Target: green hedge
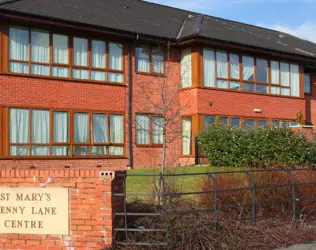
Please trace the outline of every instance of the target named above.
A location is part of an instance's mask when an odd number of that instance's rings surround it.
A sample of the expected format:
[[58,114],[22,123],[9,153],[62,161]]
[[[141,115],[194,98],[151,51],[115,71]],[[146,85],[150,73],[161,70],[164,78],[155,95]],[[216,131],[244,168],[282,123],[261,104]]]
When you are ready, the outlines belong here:
[[295,133],[287,128],[279,128],[271,127],[255,129],[242,130],[238,128],[217,124],[207,128],[207,129],[200,133],[199,137],[201,145],[202,154],[207,157],[211,164],[223,166],[243,166],[258,167],[285,166],[289,167],[296,166],[314,166],[316,162],[316,140],[309,141],[302,133]]

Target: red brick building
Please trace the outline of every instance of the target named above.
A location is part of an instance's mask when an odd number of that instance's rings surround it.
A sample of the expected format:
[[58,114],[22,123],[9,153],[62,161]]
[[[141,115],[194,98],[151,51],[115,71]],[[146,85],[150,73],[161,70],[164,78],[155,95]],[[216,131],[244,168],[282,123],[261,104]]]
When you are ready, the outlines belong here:
[[281,32],[136,0],[101,1],[97,0],[46,0],[5,0],[0,2],[0,156],[1,168],[45,168],[49,167],[122,169],[160,166],[164,140],[167,147],[166,160],[168,167],[192,163],[195,154],[194,137],[204,126],[215,121],[216,117],[224,123],[243,127],[296,125],[295,119],[298,112],[302,111],[308,125],[316,124],[316,89],[315,85],[316,59],[316,44],[301,39]]

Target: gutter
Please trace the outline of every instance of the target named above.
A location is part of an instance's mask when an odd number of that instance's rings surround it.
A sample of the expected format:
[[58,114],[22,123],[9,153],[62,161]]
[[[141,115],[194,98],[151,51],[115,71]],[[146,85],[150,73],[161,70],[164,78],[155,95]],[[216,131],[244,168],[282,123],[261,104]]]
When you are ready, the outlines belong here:
[[270,49],[266,49],[258,47],[253,46],[249,46],[241,44],[234,43],[220,40],[212,39],[200,36],[200,37],[196,35],[191,35],[180,40],[176,43],[172,45],[174,45],[183,46],[194,43],[203,43],[209,45],[213,45],[230,47],[231,48],[238,49],[246,51],[257,52],[269,55],[270,56],[283,57],[288,59],[289,60],[306,62],[311,63],[316,63],[316,59],[315,57],[311,57],[300,55],[292,54],[288,52],[283,52]]
[[134,46],[133,44],[129,44],[128,51],[128,167],[129,169],[133,169],[133,146],[132,148],[133,142],[133,136],[132,121],[133,117],[132,108],[132,54],[131,56]]

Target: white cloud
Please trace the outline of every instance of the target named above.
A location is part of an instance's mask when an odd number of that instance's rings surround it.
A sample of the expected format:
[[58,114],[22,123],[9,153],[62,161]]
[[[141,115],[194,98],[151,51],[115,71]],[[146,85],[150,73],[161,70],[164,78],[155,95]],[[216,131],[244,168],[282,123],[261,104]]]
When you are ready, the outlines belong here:
[[273,25],[258,25],[260,26],[276,30],[284,32],[292,35],[297,36],[304,39],[309,40],[313,42],[316,42],[316,24],[315,22],[307,21],[302,24],[296,27],[292,27],[284,25],[277,24]]

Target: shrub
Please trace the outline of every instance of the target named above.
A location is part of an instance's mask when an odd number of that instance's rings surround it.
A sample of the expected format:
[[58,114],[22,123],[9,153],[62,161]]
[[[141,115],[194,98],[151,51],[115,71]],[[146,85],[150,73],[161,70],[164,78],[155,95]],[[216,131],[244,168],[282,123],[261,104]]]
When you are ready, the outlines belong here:
[[[275,213],[282,214],[287,217],[291,217],[292,213],[291,192],[291,185],[287,185],[291,183],[289,174],[284,171],[279,171],[275,172],[256,172],[251,174],[253,174],[256,187],[255,193],[256,211],[256,218],[270,216]],[[216,188],[218,191],[216,195],[216,200],[219,218],[242,219],[246,218],[250,219],[252,215],[252,207],[251,182],[249,177],[244,173],[235,173],[231,174],[225,173],[220,174],[216,174]],[[213,193],[211,194],[204,194],[200,196],[201,203],[204,207],[213,208],[214,200]],[[202,179],[201,187],[203,191],[214,190],[213,182],[208,178]],[[259,188],[264,187],[278,185],[283,185],[283,184],[287,186],[276,188]],[[284,201],[284,202],[273,203],[273,201]],[[243,189],[248,188],[250,189],[243,190]]]
[[202,153],[213,165],[230,166],[244,166],[257,167],[278,166],[310,166],[315,165],[316,147],[316,140],[309,141],[304,134],[292,132],[289,128],[279,128],[271,127],[255,129],[242,130],[238,128],[216,124],[201,132],[199,136],[201,145]]

